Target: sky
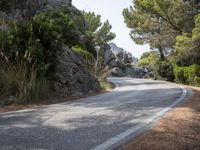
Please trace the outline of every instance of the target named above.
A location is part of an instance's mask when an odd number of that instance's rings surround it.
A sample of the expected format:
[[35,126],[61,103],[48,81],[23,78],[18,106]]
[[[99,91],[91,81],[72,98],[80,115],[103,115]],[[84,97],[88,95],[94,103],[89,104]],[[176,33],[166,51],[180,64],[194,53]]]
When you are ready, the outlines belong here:
[[109,20],[109,21],[112,26],[112,33],[113,31],[116,35],[116,38],[112,41],[118,46],[122,48],[124,48],[124,50],[131,52],[135,57],[140,58],[140,57],[144,52],[149,51],[149,46],[147,45],[142,46],[140,45],[136,45],[130,37],[129,35],[130,31],[131,30],[127,28],[123,18],[122,13],[123,9],[128,7],[132,5],[132,0],[72,0],[73,5],[77,7],[78,9],[82,10],[95,12],[95,14],[97,14],[101,15],[101,17],[102,21]]

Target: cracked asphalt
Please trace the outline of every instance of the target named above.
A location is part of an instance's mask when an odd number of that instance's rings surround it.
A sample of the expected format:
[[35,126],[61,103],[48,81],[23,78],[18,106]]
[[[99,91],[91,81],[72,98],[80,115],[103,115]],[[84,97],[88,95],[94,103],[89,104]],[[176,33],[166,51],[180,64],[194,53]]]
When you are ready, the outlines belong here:
[[[88,150],[94,149],[96,150],[111,149],[114,148],[107,144],[107,148],[103,143],[130,129],[142,124],[146,125],[146,120],[169,107],[178,99],[183,95],[183,89],[177,86],[161,81],[148,80],[144,79],[120,78],[110,78],[108,79],[118,85],[118,88],[111,92],[77,100],[63,103],[44,106],[34,109],[30,109],[5,113],[0,113],[0,150]],[[185,100],[184,96],[181,100]]]

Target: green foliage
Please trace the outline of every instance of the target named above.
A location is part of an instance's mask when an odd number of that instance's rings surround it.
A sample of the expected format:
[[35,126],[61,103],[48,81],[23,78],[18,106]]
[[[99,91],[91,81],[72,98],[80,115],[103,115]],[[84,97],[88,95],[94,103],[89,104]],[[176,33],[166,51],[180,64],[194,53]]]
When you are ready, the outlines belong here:
[[177,35],[175,48],[176,50],[174,55],[176,64],[180,66],[186,66],[194,64],[196,64],[200,65],[200,30],[200,15],[198,15],[197,17],[196,15],[196,20],[195,27],[192,31],[192,34],[183,33],[183,34],[178,36]]
[[83,12],[85,20],[86,28],[88,29],[86,29],[88,33],[88,34],[92,34],[97,31],[100,26],[101,28],[102,23],[101,22],[101,17],[100,15],[96,15],[94,12]]
[[43,77],[38,79],[37,76],[37,71],[34,67],[30,68],[25,63],[21,62],[17,64],[11,64],[7,58],[7,56],[5,60],[3,60],[1,56],[0,67],[0,99],[3,99],[8,97],[12,95],[16,97],[18,103],[27,102],[33,102],[45,99],[48,96],[49,92],[49,84],[47,80]]
[[194,65],[196,64],[186,67],[182,67],[174,66],[174,71],[173,69],[174,73],[176,82],[182,83],[185,84],[200,86],[200,66],[198,65]]
[[158,70],[157,71],[159,75],[160,76],[166,80],[169,81],[174,81],[175,77],[174,78],[173,65],[167,61],[161,61],[158,65]]
[[[11,95],[15,96],[18,100],[18,102],[31,102],[39,100],[46,98],[48,94],[49,84],[49,80],[51,80],[54,74],[58,56],[62,54],[62,49],[64,44],[70,47],[76,45],[80,45],[79,40],[79,35],[80,33],[71,16],[71,11],[67,7],[63,8],[57,9],[35,15],[32,19],[28,20],[23,20],[17,21],[15,20],[7,22],[6,24],[8,27],[4,30],[0,31],[0,61],[0,94],[3,98],[7,97]],[[85,52],[84,54],[87,54],[89,57],[89,53]],[[1,21],[0,25],[5,23]]]
[[[28,21],[20,21],[16,22],[14,21],[10,26],[10,30],[8,30],[6,34],[7,35],[2,38],[7,38],[5,42],[2,46],[4,46],[3,51],[8,58],[9,58],[11,62],[15,64],[18,63],[16,59],[16,55],[22,60],[26,59],[27,65],[31,66],[35,65],[39,68],[38,73],[47,72],[55,62],[57,52],[61,50],[60,45],[62,43],[55,41],[58,39],[51,40],[52,43],[50,45],[50,41],[44,40],[45,37],[39,37],[34,30],[34,26],[32,22]],[[47,33],[46,36],[48,36]]]
[[200,40],[200,14],[196,16],[195,21],[195,27],[192,32],[192,38],[194,42],[199,42]]
[[19,21],[11,21],[9,30],[5,32],[1,32],[1,38],[0,47],[2,47],[3,52],[8,56],[11,61],[17,63],[15,59],[17,54],[21,59],[27,58],[30,61],[27,61],[30,66],[34,65],[38,68],[37,72],[39,76],[50,75],[54,72],[55,65],[57,60],[57,56],[61,54],[63,45],[65,44],[70,47],[74,45],[79,45],[79,38],[77,30],[70,16],[70,11],[66,8],[62,8],[60,9],[52,10],[47,12],[38,14],[34,16],[33,20]]
[[[115,34],[111,32],[111,26],[108,21],[101,23],[100,16],[93,13],[83,13],[77,10],[67,7],[63,7],[50,10],[42,13],[37,13],[33,18],[26,18],[26,20],[10,20],[6,22],[0,18],[0,94],[3,98],[12,95],[16,97],[21,102],[30,102],[45,98],[48,94],[49,85],[49,81],[53,79],[58,56],[62,54],[63,46],[67,46],[82,55],[84,59],[88,62],[88,68],[97,68],[89,70],[91,71],[96,70],[94,76],[98,78],[104,77],[107,70],[103,64],[102,58],[95,60],[95,55],[90,54],[95,51],[95,46],[100,46],[101,48],[114,38]],[[9,13],[10,9],[19,8],[19,12],[23,10],[24,6],[21,7],[22,1],[9,1],[2,0],[0,3],[0,11]],[[37,1],[32,2],[38,5],[39,8],[39,2]]]
[[152,52],[147,52],[142,55],[139,61],[138,66],[146,67],[155,72],[157,76],[157,78],[161,78],[168,81],[174,81],[173,66],[169,61],[165,60],[166,61],[161,61],[158,56],[159,54],[155,51],[150,51]]
[[92,12],[83,12],[83,13],[85,20],[86,27],[85,29],[85,33],[90,40],[94,43],[94,46],[102,46],[108,42],[114,39],[116,35],[110,31],[112,27],[108,21],[109,20],[105,21],[107,22],[101,23],[101,17],[100,15],[96,15]]
[[[77,44],[79,40],[78,35],[75,24],[71,18],[70,10],[66,7],[58,9],[54,10],[51,10],[47,12],[36,15],[33,19],[33,24],[34,22],[35,29],[37,29],[38,36],[44,38],[44,41],[48,43],[44,43],[45,45],[51,47],[51,41],[56,40],[56,42],[59,42],[59,39],[63,39],[63,42],[70,47]],[[57,44],[60,45],[60,43]]]
[[137,65],[140,67],[140,66],[147,67],[152,70],[156,70],[157,69],[157,65],[159,61],[159,55],[156,51],[153,51],[149,52],[145,52],[141,57]]
[[94,59],[93,55],[86,50],[82,48],[79,46],[73,46],[72,49],[73,50],[76,52],[77,52],[82,55],[85,60],[89,61],[93,59]]
[[[84,40],[88,42],[85,42],[85,47],[93,50],[94,51],[95,51],[94,59],[92,59],[89,61],[88,62],[88,67],[89,71],[93,74],[93,76],[99,80],[102,80],[106,78],[109,73],[110,70],[109,67],[104,64],[104,60],[105,46],[107,43],[115,38],[115,35],[111,30],[112,27],[108,21],[107,21],[103,23],[101,21],[101,16],[96,14],[92,12],[83,12],[83,14],[85,21],[85,29],[84,34],[85,32],[86,37]],[[97,50],[97,46],[98,48],[98,53]]]
[[[156,60],[157,55],[147,53],[142,56],[139,62],[139,66],[146,66],[157,72],[157,74],[167,80],[173,81],[176,77],[176,81],[187,84],[191,84],[198,85],[197,80],[199,80],[199,76],[195,73],[194,64],[200,65],[200,17],[199,13],[200,7],[200,1],[192,0],[193,1],[185,0],[176,0],[172,1],[166,0],[133,0],[133,7],[128,8],[124,9],[123,14],[127,27],[131,28],[130,37],[138,44],[144,44],[148,43],[152,49],[156,49],[159,50],[160,56],[161,59],[157,58]],[[165,59],[162,59],[165,54],[167,54]],[[185,68],[180,68],[185,65]],[[173,63],[175,65],[173,68]]]
[[115,88],[114,84],[111,83],[106,80],[101,80],[100,82],[100,86],[103,91],[109,91]]
[[111,32],[112,27],[109,22],[108,19],[107,21],[103,23],[102,27],[100,28],[96,34],[96,41],[99,46],[103,45],[110,41],[114,39],[116,35],[115,34]]
[[171,1],[167,0],[133,0],[134,6],[129,8],[124,9],[123,14],[126,23],[128,27],[132,29],[130,35],[133,40],[138,44],[142,44],[149,43],[152,49],[158,49],[162,58],[163,58],[164,50],[167,49],[173,49],[175,42],[176,36],[183,32],[190,33],[194,25],[194,16],[198,13],[194,13],[194,8],[192,4],[184,1],[185,0],[175,0]]

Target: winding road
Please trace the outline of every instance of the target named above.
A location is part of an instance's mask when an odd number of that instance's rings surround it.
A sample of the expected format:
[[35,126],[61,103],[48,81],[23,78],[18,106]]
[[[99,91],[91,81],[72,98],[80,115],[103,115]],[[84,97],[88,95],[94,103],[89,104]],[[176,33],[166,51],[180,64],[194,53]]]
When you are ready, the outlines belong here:
[[144,79],[120,78],[109,78],[109,80],[117,85],[117,88],[111,92],[77,100],[63,103],[39,107],[35,109],[30,109],[19,111],[4,113],[0,113],[0,150],[101,150],[114,149],[130,139],[144,132],[148,129],[161,117],[174,106],[181,102],[189,96],[190,91],[181,87],[161,81],[148,80]]

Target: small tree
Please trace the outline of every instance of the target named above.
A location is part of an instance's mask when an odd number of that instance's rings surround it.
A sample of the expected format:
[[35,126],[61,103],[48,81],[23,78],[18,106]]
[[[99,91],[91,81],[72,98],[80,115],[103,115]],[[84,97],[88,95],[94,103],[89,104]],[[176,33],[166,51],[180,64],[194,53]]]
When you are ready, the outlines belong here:
[[105,79],[108,74],[109,74],[110,68],[104,63],[105,45],[107,45],[108,42],[114,39],[116,35],[112,32],[111,31],[112,27],[108,21],[108,19],[106,22],[102,23],[101,20],[101,16],[99,15],[95,15],[95,13],[93,12],[83,12],[83,13],[85,20],[85,33],[88,39],[89,39],[92,41],[94,50],[96,51],[96,56],[93,63],[91,64],[90,65],[90,69],[91,71],[97,79],[101,80]]

